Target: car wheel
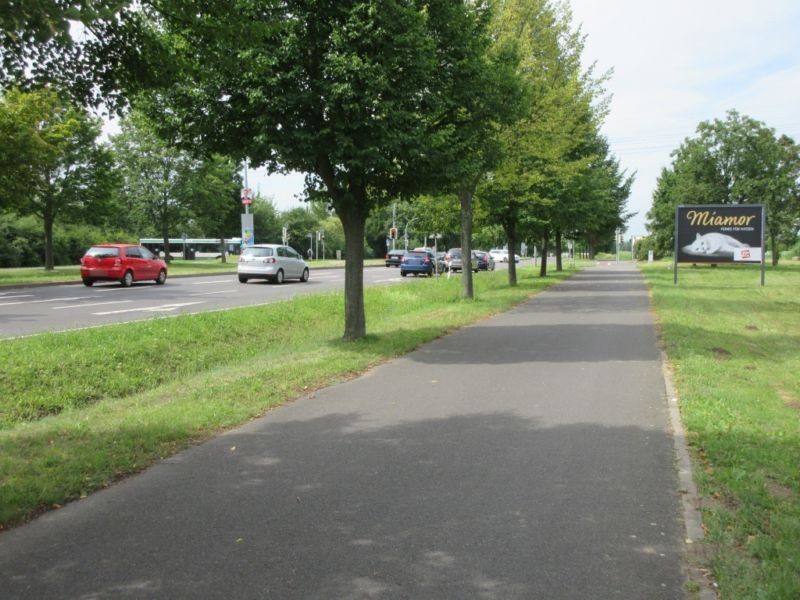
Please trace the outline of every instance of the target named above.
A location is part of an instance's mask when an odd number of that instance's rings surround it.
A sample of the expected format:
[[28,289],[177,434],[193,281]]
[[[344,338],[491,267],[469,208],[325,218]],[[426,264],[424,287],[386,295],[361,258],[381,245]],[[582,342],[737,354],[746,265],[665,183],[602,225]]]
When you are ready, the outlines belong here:
[[166,270],[162,269],[160,271],[156,280],[156,284],[160,285],[164,284],[167,278],[167,274]]
[[307,282],[309,279],[309,269],[306,267],[303,271],[301,278],[301,282]]
[[284,275],[283,270],[279,269],[275,276],[274,280],[276,284],[282,284],[284,280]]
[[400,272],[402,273],[400,273],[402,277],[406,277],[407,275],[407,273],[402,271]]
[[94,279],[88,278],[83,278],[82,280],[84,285],[88,287],[91,287],[94,283],[95,282]]
[[248,282],[248,278],[240,275],[238,277],[239,282],[242,283],[246,283]]
[[128,270],[129,271],[126,271],[123,277],[120,282],[123,287],[129,287],[132,285],[133,279],[133,275],[132,271]]

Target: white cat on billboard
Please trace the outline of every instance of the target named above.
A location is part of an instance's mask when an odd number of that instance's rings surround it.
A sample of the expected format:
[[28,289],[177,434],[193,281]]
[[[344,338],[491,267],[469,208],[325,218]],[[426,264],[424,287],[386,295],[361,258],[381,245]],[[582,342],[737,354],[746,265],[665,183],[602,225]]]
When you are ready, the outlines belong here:
[[698,233],[694,241],[682,248],[683,252],[690,255],[712,257],[733,257],[735,251],[750,247],[731,236],[719,233],[713,232],[702,235]]

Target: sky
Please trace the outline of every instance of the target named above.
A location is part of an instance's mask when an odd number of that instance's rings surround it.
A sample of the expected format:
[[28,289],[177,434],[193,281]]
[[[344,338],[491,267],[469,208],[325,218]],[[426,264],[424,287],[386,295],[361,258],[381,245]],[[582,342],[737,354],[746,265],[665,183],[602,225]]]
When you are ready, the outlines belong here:
[[[627,210],[639,213],[629,221],[626,238],[646,234],[646,218],[660,171],[671,164],[670,154],[688,137],[693,137],[699,122],[724,118],[730,108],[765,123],[769,127],[800,142],[800,0],[571,0],[574,24],[586,35],[585,64],[595,63],[597,74],[614,69],[605,89],[612,95],[610,111],[602,130],[610,142],[610,148],[624,170],[636,174]],[[249,187],[272,199],[281,211],[301,204],[303,178],[300,174],[267,177],[263,170],[248,171]]]

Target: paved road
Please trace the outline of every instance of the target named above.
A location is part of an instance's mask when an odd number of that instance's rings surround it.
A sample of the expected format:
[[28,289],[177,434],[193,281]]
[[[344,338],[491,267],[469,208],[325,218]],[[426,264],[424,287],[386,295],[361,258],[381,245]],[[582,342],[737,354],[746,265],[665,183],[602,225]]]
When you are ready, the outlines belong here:
[[[124,288],[116,283],[98,283],[89,289],[80,283],[55,286],[35,286],[24,288],[6,289],[0,288],[0,338],[28,335],[44,332],[95,326],[167,315],[224,309],[239,306],[269,303],[287,299],[296,295],[344,289],[344,269],[314,269],[307,284],[289,280],[280,286],[263,281],[252,281],[245,285],[238,282],[235,274],[221,274],[198,277],[177,277],[168,279],[167,285],[159,286],[151,282],[135,283],[131,288]],[[401,280],[398,269],[372,268],[365,270],[365,286],[396,283]]]
[[168,460],[144,473],[0,536],[0,586],[4,598],[233,598],[474,599],[591,598],[670,599],[683,597],[683,532],[663,379],[647,295],[640,275],[631,267],[592,268],[509,312],[449,335],[353,380],[276,409],[263,418]]

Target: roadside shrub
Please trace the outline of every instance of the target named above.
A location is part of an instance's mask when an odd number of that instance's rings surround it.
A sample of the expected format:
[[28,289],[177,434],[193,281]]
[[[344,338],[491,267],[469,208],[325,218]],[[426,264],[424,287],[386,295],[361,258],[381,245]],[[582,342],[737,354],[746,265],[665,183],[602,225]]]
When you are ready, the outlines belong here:
[[13,267],[34,267],[42,264],[44,247],[42,237],[42,228],[40,222],[34,216],[20,217],[12,213],[0,214],[0,267],[6,268]]
[[635,260],[640,261],[647,261],[648,257],[648,252],[653,249],[654,252],[654,259],[658,260],[663,257],[657,248],[656,243],[652,236],[648,236],[639,239],[635,245]]
[[[41,220],[33,216],[21,217],[13,213],[0,214],[0,268],[29,267],[44,266],[44,238]],[[54,260],[56,265],[76,265],[87,248],[96,243],[109,242],[135,242],[139,239],[133,234],[117,231],[109,231],[99,227],[80,224],[55,225],[53,242]]]

